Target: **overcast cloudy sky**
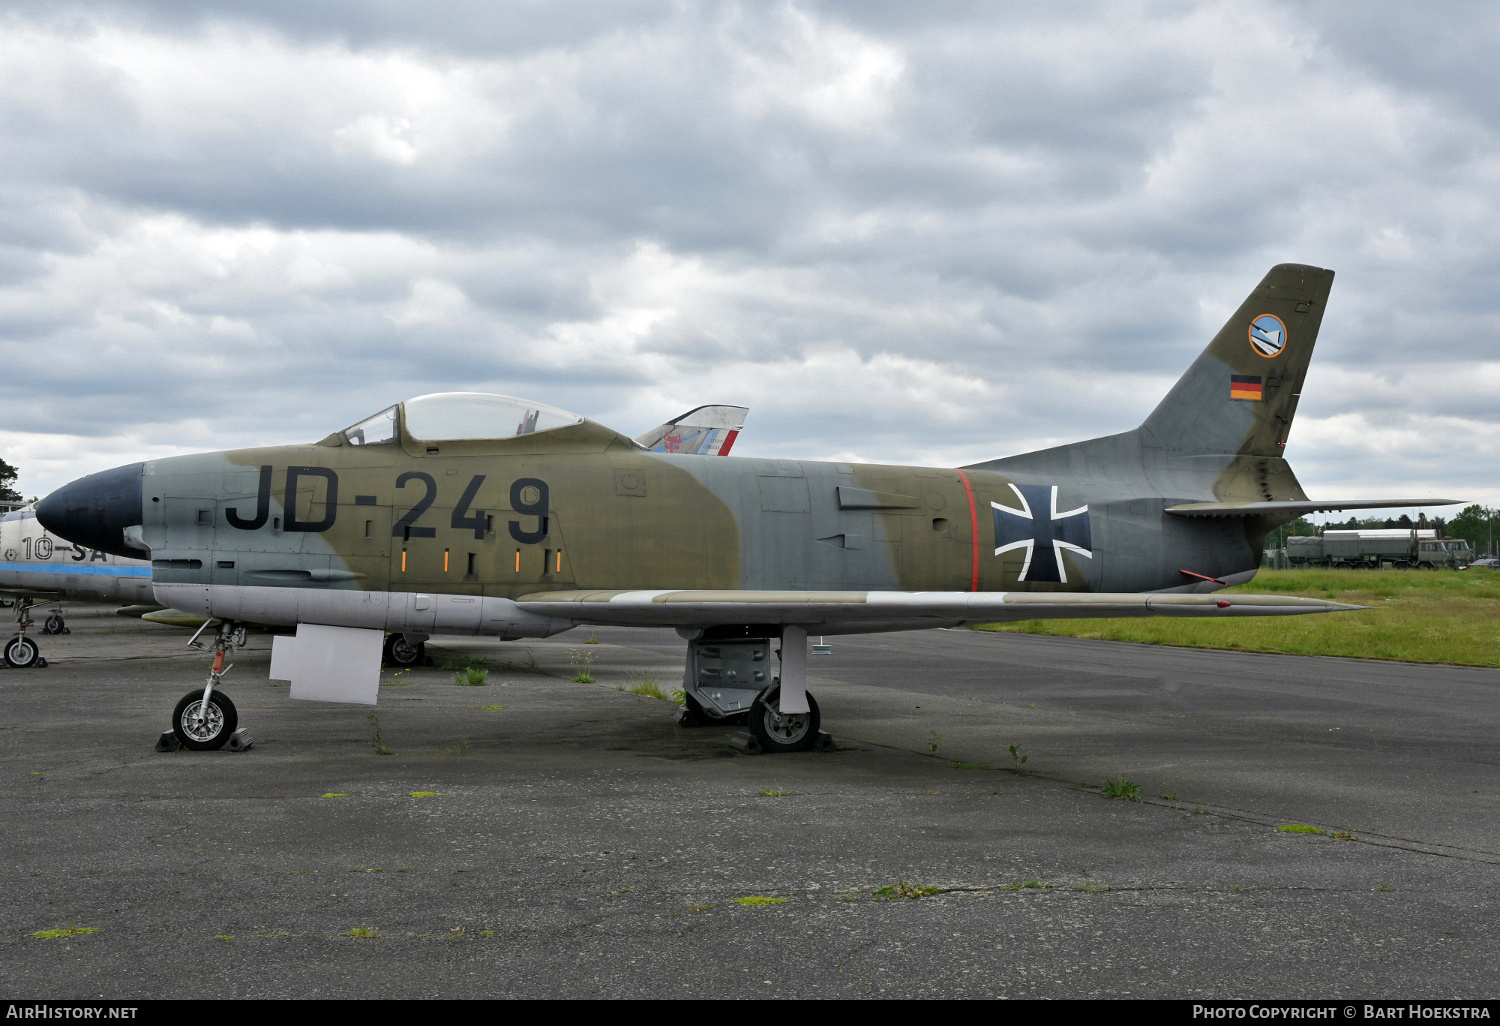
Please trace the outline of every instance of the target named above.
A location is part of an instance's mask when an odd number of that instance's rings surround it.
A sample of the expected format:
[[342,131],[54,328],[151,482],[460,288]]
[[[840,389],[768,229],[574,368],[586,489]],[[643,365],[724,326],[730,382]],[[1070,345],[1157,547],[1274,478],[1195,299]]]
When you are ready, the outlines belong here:
[[0,455],[18,466],[27,495],[121,462],[185,451],[315,439],[403,397],[439,390],[490,390],[542,399],[634,434],[704,401],[752,406],[740,454],[954,465],[1128,428],[1139,422],[1271,264],[1290,260],[1334,268],[1339,274],[1287,454],[1315,496],[1431,492],[1500,505],[1500,5],[1347,3],[957,3],[385,2],[0,3]]

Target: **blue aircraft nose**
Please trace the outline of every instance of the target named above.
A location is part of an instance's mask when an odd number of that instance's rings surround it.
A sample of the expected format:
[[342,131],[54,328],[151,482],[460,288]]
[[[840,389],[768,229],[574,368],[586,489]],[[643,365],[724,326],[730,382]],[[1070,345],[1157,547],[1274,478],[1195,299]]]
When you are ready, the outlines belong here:
[[149,553],[128,544],[124,536],[125,527],[142,525],[142,477],[144,464],[139,462],[80,478],[58,489],[39,502],[36,509],[37,519],[46,530],[76,544],[129,558],[145,558]]

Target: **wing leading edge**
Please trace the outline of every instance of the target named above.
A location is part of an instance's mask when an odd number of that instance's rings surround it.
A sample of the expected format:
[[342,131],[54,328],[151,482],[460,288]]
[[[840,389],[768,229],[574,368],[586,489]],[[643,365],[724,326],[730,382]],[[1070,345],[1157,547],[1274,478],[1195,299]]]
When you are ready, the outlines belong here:
[[551,591],[526,595],[516,601],[524,611],[598,625],[681,627],[706,627],[729,623],[793,623],[830,635],[890,629],[899,624],[914,628],[1041,619],[1168,616],[1189,617],[1226,617],[1284,615],[1352,610],[1364,608],[1320,599],[1267,595],[1216,595],[1173,593],[977,592],[735,591]]

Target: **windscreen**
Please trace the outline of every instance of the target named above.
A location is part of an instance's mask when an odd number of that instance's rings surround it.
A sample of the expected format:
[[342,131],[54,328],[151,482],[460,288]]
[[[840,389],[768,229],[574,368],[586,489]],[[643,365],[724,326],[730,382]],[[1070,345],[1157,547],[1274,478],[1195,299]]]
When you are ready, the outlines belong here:
[[392,444],[396,441],[396,407],[392,406],[344,431],[345,439],[352,445],[369,445]]

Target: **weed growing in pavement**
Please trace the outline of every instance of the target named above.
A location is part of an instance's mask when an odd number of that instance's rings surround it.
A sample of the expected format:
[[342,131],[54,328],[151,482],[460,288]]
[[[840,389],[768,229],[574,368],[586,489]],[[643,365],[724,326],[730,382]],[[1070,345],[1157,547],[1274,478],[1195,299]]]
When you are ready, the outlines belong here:
[[757,794],[762,797],[777,797],[792,796],[795,792],[770,789],[762,789]]
[[1323,830],[1315,826],[1304,824],[1284,824],[1277,827],[1278,830],[1283,832],[1301,834],[1314,834],[1319,835],[1323,834]]
[[1054,885],[1036,878],[1032,878],[1025,881],[1011,884],[1008,889],[1012,890],[1035,889],[1052,889]]
[[1175,794],[1166,792],[1168,791],[1163,790],[1159,793],[1161,798],[1168,801],[1177,801],[1179,797]]
[[1030,757],[1020,753],[1020,745],[1017,743],[1013,743],[1008,746],[1010,754],[1012,758],[1014,767],[1019,772]]
[[747,896],[733,899],[734,903],[746,907],[758,907],[785,904],[787,899],[777,897],[759,896]]
[[373,728],[372,745],[377,755],[391,755],[391,749],[385,744],[377,715],[371,712],[366,719]]
[[485,686],[490,670],[481,666],[472,666],[454,674],[453,683],[460,686]]
[[674,700],[672,696],[662,689],[655,680],[648,677],[639,677],[629,691],[636,695],[670,702]]
[[595,683],[595,679],[592,675],[591,670],[596,657],[592,652],[575,651],[570,654],[570,662],[578,671],[571,681],[575,683]]
[[898,877],[898,883],[880,888],[873,892],[875,898],[885,900],[904,898],[913,900],[928,896],[944,893],[944,889],[940,887],[911,884]]
[[934,730],[929,730],[929,749],[930,753],[936,753],[944,741]]
[[1107,781],[1100,793],[1107,798],[1132,801],[1140,801],[1141,787],[1122,778]]
[[380,937],[379,931],[373,928],[361,927],[354,927],[342,935],[358,939],[376,939]]

